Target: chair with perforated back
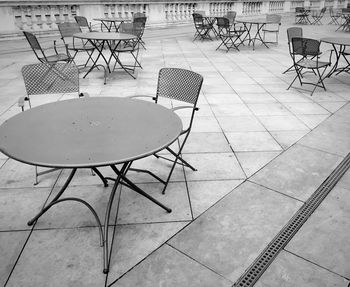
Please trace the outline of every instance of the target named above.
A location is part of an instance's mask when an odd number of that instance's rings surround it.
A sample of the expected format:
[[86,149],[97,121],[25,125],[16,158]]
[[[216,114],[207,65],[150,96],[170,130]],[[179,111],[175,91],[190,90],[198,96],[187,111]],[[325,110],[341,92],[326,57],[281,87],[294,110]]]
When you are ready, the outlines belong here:
[[[292,58],[292,38],[296,37],[298,38],[302,38],[303,36],[303,29],[300,27],[291,27],[287,29],[287,33],[288,45],[289,53],[291,56]],[[287,72],[291,71],[294,69],[294,65],[291,65],[288,69],[283,72],[283,74]]]
[[[138,59],[140,42],[139,38],[141,33],[142,33],[142,24],[137,22],[138,23],[125,23],[125,22],[120,24],[119,28],[119,32],[121,33],[130,34],[137,36],[137,38],[132,40],[122,41],[121,41],[115,49],[116,54],[119,60],[120,54],[125,53],[132,55],[133,59],[133,64],[123,64],[123,70],[127,69],[128,70],[132,73],[134,73],[136,68],[138,67],[142,69],[141,63],[140,63]],[[113,70],[117,68],[116,67],[117,62],[116,62]]]
[[67,49],[67,45],[66,47],[65,45],[66,53],[58,53],[58,52],[55,45],[55,43],[53,48],[55,53],[54,54],[50,53],[50,55],[47,54],[45,49],[42,48],[36,36],[33,34],[29,32],[23,31],[24,34],[30,46],[38,60],[43,63],[53,64],[62,61],[67,62],[71,62],[72,60]]
[[[263,34],[263,39],[265,43],[273,43],[277,44],[278,43],[278,39],[279,31],[281,24],[281,15],[273,14],[267,14],[266,17],[266,25],[262,28]],[[265,41],[265,34],[268,33],[275,34],[275,41]]]
[[187,110],[189,119],[186,123],[178,139],[178,148],[175,152],[170,146],[164,148],[169,152],[172,157],[171,158],[157,154],[153,154],[158,158],[161,158],[171,162],[171,167],[166,179],[162,180],[151,172],[140,169],[129,169],[140,172],[146,172],[151,175],[164,184],[162,193],[164,194],[176,165],[178,164],[185,167],[189,168],[194,171],[197,170],[182,157],[182,152],[191,130],[194,118],[195,112],[198,111],[197,103],[203,81],[203,77],[197,73],[189,70],[178,68],[162,68],[159,72],[156,96],[152,97],[156,104],[162,104],[165,102],[171,101],[172,109],[175,112],[182,110]]
[[[292,86],[296,79],[299,79],[300,85],[306,84],[307,85],[313,85],[314,87],[311,93],[311,97],[318,86],[326,90],[323,80],[323,76],[327,68],[331,65],[331,61],[332,51],[331,52],[328,61],[321,61],[320,56],[321,55],[320,48],[320,41],[314,39],[293,37],[292,40],[292,52],[291,54],[296,75],[295,77],[289,86],[288,89]],[[304,80],[304,73],[305,69],[306,71],[311,70],[315,74],[317,78],[317,82],[313,82]]]
[[311,24],[316,25],[316,24],[321,25],[322,25],[321,19],[323,18],[327,8],[325,7],[324,7],[319,11],[314,11],[312,14],[313,22],[312,20]]
[[238,46],[243,43],[241,38],[239,38],[243,35],[244,31],[244,30],[240,28],[239,29],[235,29],[235,25],[230,23],[229,19],[225,17],[218,17],[216,18],[216,22],[218,29],[218,34],[221,41],[220,45],[215,49],[217,50],[223,46],[227,49],[226,52],[233,48],[239,51],[239,50]]
[[67,47],[73,62],[78,53],[82,52],[86,53],[88,56],[88,58],[84,65],[78,65],[81,66],[86,67],[90,59],[93,63],[92,56],[92,55],[95,49],[90,43],[81,39],[77,39],[73,37],[75,35],[74,34],[82,32],[80,27],[77,23],[71,22],[65,22],[57,25],[60,32],[62,40]]

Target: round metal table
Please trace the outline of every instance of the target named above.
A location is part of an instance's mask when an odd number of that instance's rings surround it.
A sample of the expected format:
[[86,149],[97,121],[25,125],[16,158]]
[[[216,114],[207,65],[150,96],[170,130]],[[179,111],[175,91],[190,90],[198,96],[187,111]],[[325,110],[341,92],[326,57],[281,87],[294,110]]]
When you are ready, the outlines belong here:
[[[121,41],[127,41],[136,40],[138,36],[124,33],[96,32],[87,32],[85,33],[78,33],[74,34],[74,37],[79,39],[88,40],[94,48],[98,51],[98,55],[93,62],[93,64],[83,77],[84,79],[95,67],[103,67],[105,73],[104,82],[106,85],[107,71],[111,73],[110,63],[113,57],[121,68],[131,76],[135,79],[134,75],[129,72],[127,68],[123,65],[115,51]],[[106,65],[106,66],[101,65],[97,64],[100,57],[102,57]],[[105,51],[110,50],[110,55],[108,61],[104,55]],[[104,49],[107,45],[108,49]]]
[[[172,111],[160,105],[144,101],[124,98],[100,97],[61,101],[43,105],[25,111],[5,121],[0,127],[0,151],[12,158],[27,164],[58,168],[71,168],[72,170],[66,182],[53,200],[27,224],[31,225],[51,207],[60,202],[69,200],[78,201],[88,207],[93,214],[99,227],[101,243],[103,247],[104,267],[103,272],[107,273],[109,269],[108,238],[108,225],[113,199],[119,183],[124,182],[132,189],[150,200],[170,213],[171,209],[167,207],[143,191],[125,176],[133,161],[147,156],[161,150],[175,141],[182,131],[182,123],[179,117]],[[95,168],[100,166],[110,166],[116,174],[114,185],[109,197],[109,201],[106,210],[103,227],[94,209],[86,202],[79,198],[70,197],[59,199],[68,186],[78,168]],[[114,165],[122,164],[120,170]]]

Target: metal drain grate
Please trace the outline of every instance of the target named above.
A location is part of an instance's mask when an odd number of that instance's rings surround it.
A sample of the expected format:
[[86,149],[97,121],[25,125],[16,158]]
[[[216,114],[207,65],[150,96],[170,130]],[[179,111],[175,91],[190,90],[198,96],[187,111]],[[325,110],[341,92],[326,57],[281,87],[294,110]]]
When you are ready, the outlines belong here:
[[234,284],[235,287],[250,287],[254,285],[279,253],[288,243],[316,209],[344,174],[350,168],[350,152],[344,159],[311,196],[273,239],[241,277]]

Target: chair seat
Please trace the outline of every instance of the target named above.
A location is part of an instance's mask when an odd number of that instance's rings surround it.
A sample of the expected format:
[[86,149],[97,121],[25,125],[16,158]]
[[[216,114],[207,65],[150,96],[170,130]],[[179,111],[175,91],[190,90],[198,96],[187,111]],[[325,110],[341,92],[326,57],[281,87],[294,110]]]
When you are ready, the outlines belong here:
[[279,32],[279,29],[275,29],[263,28],[262,31],[267,32],[277,32],[275,33]]
[[318,61],[318,62],[314,60],[310,59],[302,59],[296,64],[299,66],[304,68],[308,68],[312,69],[321,68],[330,65],[330,62]]
[[91,51],[95,49],[91,44],[88,44],[84,45],[81,43],[75,43],[74,45],[72,44],[68,46],[68,50],[81,51]]

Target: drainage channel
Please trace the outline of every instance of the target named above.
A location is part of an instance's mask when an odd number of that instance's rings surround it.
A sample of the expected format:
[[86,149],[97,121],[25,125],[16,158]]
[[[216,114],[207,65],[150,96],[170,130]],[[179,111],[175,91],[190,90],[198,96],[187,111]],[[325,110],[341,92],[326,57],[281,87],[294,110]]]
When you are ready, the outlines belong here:
[[234,287],[252,287],[262,275],[271,263],[272,263],[279,253],[288,243],[326,197],[340,179],[350,167],[350,152],[344,159],[302,206],[267,246],[240,278],[235,282]]

